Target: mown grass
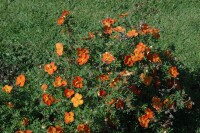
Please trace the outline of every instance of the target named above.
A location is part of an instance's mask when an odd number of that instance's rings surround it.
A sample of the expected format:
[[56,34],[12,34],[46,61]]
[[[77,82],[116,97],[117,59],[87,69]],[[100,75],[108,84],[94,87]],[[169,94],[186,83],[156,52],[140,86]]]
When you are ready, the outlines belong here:
[[[200,39],[200,2],[193,0],[190,1],[186,0],[160,0],[162,1],[154,0],[146,0],[142,1],[138,0],[82,0],[84,1],[74,0],[63,1],[59,0],[55,1],[42,0],[44,1],[36,0],[1,0],[0,5],[0,80],[1,84],[12,83],[16,76],[22,72],[31,71],[34,66],[37,66],[51,60],[51,56],[54,51],[55,43],[59,42],[61,38],[60,34],[57,33],[61,32],[60,26],[57,26],[56,21],[63,9],[69,10],[73,15],[73,31],[76,35],[75,39],[80,39],[85,36],[86,36],[88,31],[94,31],[100,27],[102,19],[109,17],[115,17],[124,12],[129,12],[128,23],[134,26],[134,25],[138,24],[138,20],[146,22],[159,28],[161,32],[161,38],[157,44],[162,49],[170,48],[174,49],[174,53],[178,60],[183,63],[188,70],[185,76],[191,77],[194,84],[197,84],[199,76],[200,64],[199,57],[200,59],[200,51],[199,53],[200,45],[199,41]],[[193,96],[196,102],[200,100],[197,94]],[[193,112],[192,117],[200,117]],[[199,106],[196,106],[196,111],[199,111]],[[183,120],[187,123],[187,118]],[[186,112],[182,112],[181,114],[188,113]]]

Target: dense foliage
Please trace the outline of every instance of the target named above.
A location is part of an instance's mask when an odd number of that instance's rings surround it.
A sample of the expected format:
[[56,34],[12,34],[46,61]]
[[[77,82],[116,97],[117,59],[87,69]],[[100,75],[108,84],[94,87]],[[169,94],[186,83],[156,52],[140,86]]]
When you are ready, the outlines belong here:
[[158,48],[160,35],[158,29],[138,20],[134,26],[127,23],[126,17],[128,13],[121,14],[115,18],[105,18],[97,28],[96,31],[89,31],[85,37],[79,37],[79,31],[73,27],[76,20],[70,12],[65,10],[57,20],[57,25],[60,26],[60,35],[62,39],[54,45],[54,53],[47,55],[50,61],[34,68],[34,71],[21,73],[12,84],[3,84],[1,97],[3,97],[1,114],[2,114],[0,130],[10,132],[47,132],[52,133],[53,131],[62,132],[139,132],[172,131],[172,119],[176,119],[173,115],[179,110],[192,108],[193,103],[184,91],[185,87],[179,84],[179,77],[181,78],[179,70],[180,65],[169,50],[162,51]]

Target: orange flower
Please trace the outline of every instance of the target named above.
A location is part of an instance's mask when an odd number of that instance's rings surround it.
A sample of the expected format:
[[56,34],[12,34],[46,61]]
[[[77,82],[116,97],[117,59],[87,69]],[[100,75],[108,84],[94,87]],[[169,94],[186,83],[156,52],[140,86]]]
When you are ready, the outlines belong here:
[[148,128],[148,125],[150,121],[150,119],[154,117],[154,115],[153,111],[150,111],[152,110],[148,108],[145,110],[145,114],[139,117],[138,120],[139,121],[141,126],[145,128]]
[[85,133],[90,133],[90,130],[87,124],[79,124],[77,127],[78,132]]
[[152,110],[151,112],[151,109],[147,108],[145,111],[146,116],[150,119],[153,118],[154,114]]
[[148,123],[149,125],[150,120],[149,120],[147,115],[143,115],[139,117],[138,120],[139,121],[141,126],[145,128],[148,128]]
[[170,76],[174,78],[178,76],[179,74],[176,66],[174,66],[170,67],[170,69],[168,71],[168,72],[170,75]]
[[112,88],[116,86],[119,81],[119,77],[116,77],[110,84],[111,89]]
[[13,102],[7,102],[6,104],[9,108],[13,108],[15,106],[11,103]]
[[86,62],[87,64],[87,62],[89,58],[89,50],[85,48],[78,48],[76,49],[77,51],[77,55],[80,57],[75,61],[80,65],[84,65]]
[[102,24],[107,27],[109,27],[116,22],[116,20],[111,18],[107,18],[107,19],[102,20]]
[[23,118],[23,120],[21,122],[22,125],[27,126],[29,123],[29,119],[27,118]]
[[86,48],[77,48],[76,51],[77,51],[77,55],[80,57],[84,54],[89,54],[89,50]]
[[185,102],[186,106],[187,109],[192,109],[192,107],[194,103],[195,102],[193,102],[189,100],[188,102],[187,100],[186,104]]
[[133,66],[133,64],[137,61],[135,60],[133,55],[128,55],[126,56],[125,56],[124,60],[124,64],[129,66],[129,67]]
[[61,43],[56,43],[56,52],[58,56],[64,55],[63,54],[63,44]]
[[169,103],[169,99],[167,97],[163,102],[164,106],[165,105]]
[[153,96],[152,101],[153,109],[154,107],[157,111],[161,111],[162,109],[163,103],[162,103],[160,98],[156,97],[154,97]]
[[78,107],[78,106],[83,104],[84,102],[82,99],[82,95],[78,93],[74,94],[76,95],[71,99],[71,103],[72,102],[74,107]]
[[160,34],[159,33],[155,33],[153,34],[154,38],[159,39],[160,38]]
[[150,60],[155,63],[161,63],[161,60],[158,54],[156,53],[155,53],[151,55],[151,59]]
[[34,131],[30,130],[23,130],[25,131],[19,130],[21,131],[17,131],[14,133],[32,133]]
[[141,32],[139,32],[143,35],[148,34],[148,33],[152,35],[157,39],[160,38],[159,30],[156,28],[151,27],[146,24],[142,24],[141,27]]
[[59,25],[62,25],[64,23],[65,19],[62,17],[60,17],[57,21],[58,26]]
[[159,30],[156,28],[151,27],[148,29],[148,33],[152,34],[156,39],[160,38]]
[[81,76],[76,76],[74,80],[73,79],[73,84],[75,88],[82,88],[83,86],[83,78],[79,77]]
[[42,97],[43,102],[47,105],[50,106],[55,100],[51,95],[47,94],[43,94]]
[[95,38],[95,36],[92,32],[88,32],[88,37],[86,38],[81,38],[84,40],[92,40],[90,39]]
[[61,17],[65,17],[70,14],[70,12],[66,10],[65,9],[62,13]]
[[108,105],[110,105],[114,104],[115,100],[116,99],[111,99],[108,103]]
[[109,75],[102,74],[97,77],[97,78],[101,80],[102,81],[108,81],[109,79]]
[[13,87],[11,86],[5,85],[2,89],[4,92],[9,93],[10,93]]
[[148,28],[149,28],[148,24],[142,24],[141,27],[141,34],[147,34],[148,32]]
[[102,59],[103,62],[107,64],[111,64],[113,60],[114,62],[115,58],[110,52],[106,52],[101,56],[103,56]]
[[22,74],[18,76],[16,80],[16,86],[20,85],[18,86],[23,87],[25,82],[25,76]]
[[64,23],[65,19],[66,16],[69,15],[69,11],[65,10],[62,12],[62,14],[57,21],[58,26],[59,25],[62,25]]
[[129,32],[125,35],[129,38],[138,36],[138,34],[137,30],[132,30],[128,31]]
[[47,131],[47,133],[64,133],[64,131],[62,127],[57,125],[58,126],[53,127],[55,126],[50,126]]
[[43,84],[41,87],[41,88],[44,92],[48,87],[47,84]]
[[83,53],[79,58],[78,57],[76,61],[79,65],[83,65],[88,62],[89,56],[90,55],[86,54]]
[[141,79],[146,86],[149,86],[151,83],[153,78],[152,77],[147,75],[143,73],[141,73],[140,76]]
[[[144,43],[140,42],[136,47],[137,51],[140,52],[144,52],[146,48],[146,45]],[[138,53],[136,52],[134,51],[134,53]]]
[[92,32],[88,32],[88,38],[90,39],[95,38],[95,36]]
[[47,64],[44,66],[45,72],[46,72],[50,75],[51,75],[57,70],[57,66],[55,66],[54,62],[49,63],[51,64]]
[[127,71],[128,70],[124,70],[120,72],[119,75],[120,76],[124,77],[128,76],[133,75],[133,72]]
[[148,31],[150,34],[154,34],[159,33],[159,29],[151,27],[150,28],[149,26]]
[[119,99],[118,99],[116,103],[116,108],[119,109],[119,108],[123,109],[125,106],[125,104],[123,100]]
[[104,33],[109,35],[112,34],[113,28],[112,27],[104,26]]
[[67,85],[67,81],[62,79],[60,76],[57,76],[55,79],[54,84],[53,82],[54,87],[58,87],[63,86],[63,87]]
[[139,61],[143,60],[144,56],[145,55],[141,52],[137,52],[139,53],[135,53],[135,54],[132,58],[136,61],[134,62]]
[[68,124],[74,121],[74,113],[72,112],[67,113],[69,112],[65,112],[65,117],[64,115],[65,123]]
[[169,59],[171,56],[171,51],[170,50],[167,50],[166,49],[165,54]]
[[74,90],[69,89],[65,89],[64,94],[67,98],[71,98],[74,93]]
[[126,16],[128,16],[128,12],[124,13],[123,13],[119,15],[121,19],[122,18]]
[[113,28],[114,31],[119,32],[124,32],[125,30],[126,29],[120,26],[115,27],[117,28]]

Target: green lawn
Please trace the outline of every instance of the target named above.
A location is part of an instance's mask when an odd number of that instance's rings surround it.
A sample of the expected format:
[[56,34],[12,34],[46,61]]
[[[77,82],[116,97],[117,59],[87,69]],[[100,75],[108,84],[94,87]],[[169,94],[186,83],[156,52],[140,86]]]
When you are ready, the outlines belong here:
[[[174,54],[180,62],[184,64],[191,74],[193,73],[194,80],[198,80],[200,67],[200,19],[200,2],[197,0],[150,0],[127,0],[67,0],[63,1],[59,0],[0,0],[0,84],[12,83],[16,76],[17,75],[23,72],[30,71],[36,66],[43,64],[51,60],[51,56],[54,51],[54,45],[64,37],[57,33],[62,32],[56,22],[61,13],[64,9],[69,10],[74,17],[72,22],[74,32],[76,35],[75,39],[79,39],[87,35],[87,31],[95,31],[101,27],[101,20],[111,16],[113,18],[122,13],[129,12],[128,23],[134,26],[140,20],[145,22],[160,29],[161,37],[157,44],[162,49],[170,48],[174,50]],[[196,101],[200,100],[197,96]]]
[[137,0],[133,2],[132,0],[88,0],[80,1],[76,0],[70,1],[56,1],[22,0],[1,0],[0,7],[1,16],[0,17],[0,29],[1,33],[0,36],[0,68],[1,76],[0,81],[4,81],[6,79],[11,80],[13,76],[20,71],[27,71],[27,68],[33,68],[31,67],[45,62],[51,57],[48,57],[48,53],[53,51],[53,46],[59,41],[60,37],[58,33],[60,29],[56,24],[56,21],[62,10],[66,9],[71,11],[74,16],[74,28],[77,34],[77,38],[80,38],[86,35],[88,31],[93,31],[100,27],[101,20],[107,17],[115,17],[124,12],[129,12],[129,23],[135,25],[139,19],[159,28],[161,32],[161,38],[158,44],[163,49],[170,47],[175,49],[175,54],[184,65],[192,71],[196,71],[199,69],[200,63],[199,59],[200,55],[199,51],[200,47],[199,41],[200,37],[200,33],[199,29],[200,25],[200,2],[196,1],[178,0],[174,2],[173,0],[161,1],[151,0],[140,2]]

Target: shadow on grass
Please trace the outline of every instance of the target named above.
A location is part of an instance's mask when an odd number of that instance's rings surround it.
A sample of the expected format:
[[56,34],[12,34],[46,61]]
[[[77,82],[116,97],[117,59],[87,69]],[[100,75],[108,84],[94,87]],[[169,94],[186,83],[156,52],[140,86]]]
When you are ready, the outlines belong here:
[[200,79],[200,69],[199,69],[195,72],[190,73],[189,70],[182,70],[181,73],[182,77],[181,75],[180,79],[183,87],[184,85],[186,88],[185,90],[189,97],[190,95],[191,99],[194,103],[194,104],[191,110],[179,110],[179,111],[175,113],[174,117],[175,117],[173,126],[174,130],[175,133],[177,132],[188,133],[195,133],[200,126]]

